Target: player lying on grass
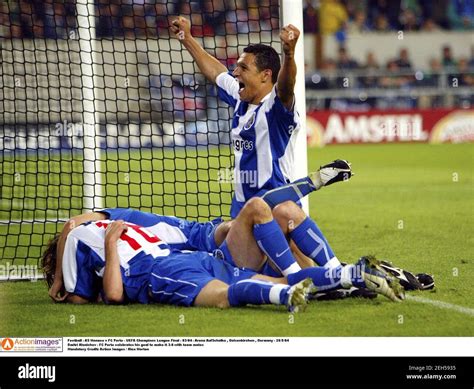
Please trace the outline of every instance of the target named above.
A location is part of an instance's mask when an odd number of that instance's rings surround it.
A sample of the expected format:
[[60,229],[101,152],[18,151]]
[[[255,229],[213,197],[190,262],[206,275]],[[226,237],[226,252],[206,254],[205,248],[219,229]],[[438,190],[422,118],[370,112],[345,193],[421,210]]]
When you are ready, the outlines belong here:
[[[324,236],[315,223],[308,218],[295,203],[287,202],[277,207],[274,212],[283,229],[290,234],[304,252],[322,267],[301,270],[292,256],[285,239],[274,220],[270,209],[264,201],[254,198],[246,205],[241,215],[232,222],[226,238],[220,250],[226,260],[233,266],[251,268],[267,275],[282,276],[268,267],[262,267],[265,258],[255,240],[283,272],[287,272],[291,285],[305,276],[309,276],[320,290],[328,290],[340,287],[349,287],[354,284],[358,286],[365,286],[365,282],[359,277],[350,278],[350,274],[360,272],[357,266],[349,265],[343,268],[335,257]],[[83,215],[74,220],[76,223],[88,220],[104,219],[108,216],[112,219],[123,218],[128,221],[145,225],[154,231],[160,231],[160,236],[164,236],[175,248],[211,251],[209,247],[215,247],[220,241],[212,236],[212,231],[218,232],[223,224],[214,229],[211,223],[197,223],[126,209],[113,209],[93,214]],[[55,279],[49,295],[58,300],[57,292],[62,287],[59,274]],[[398,299],[392,295],[389,287],[383,294],[394,300]],[[262,234],[256,233],[254,229],[263,229],[263,239],[258,239]],[[242,251],[248,254],[242,256]],[[375,262],[373,266],[380,266]],[[62,268],[58,266],[59,273]],[[401,297],[400,291],[397,297]]]
[[[160,236],[165,236],[167,241],[173,249],[186,250],[206,251],[212,253],[223,244],[231,227],[233,222],[224,222],[220,219],[216,219],[211,222],[205,223],[192,222],[172,217],[150,214],[130,209],[116,209],[90,213],[74,217],[65,224],[62,232],[58,239],[58,247],[56,277],[51,281],[50,296],[54,299],[61,300],[60,293],[63,287],[61,276],[61,255],[69,231],[76,226],[89,221],[109,219],[116,220],[120,219],[149,228]],[[350,179],[351,173],[350,165],[347,161],[338,160],[323,166],[315,173],[290,185],[281,188],[277,191],[273,191],[266,201],[274,206],[280,202],[288,200],[297,201],[310,192],[343,180]],[[230,257],[234,258],[239,266],[250,267],[254,270],[259,270],[264,259],[263,254],[255,243],[256,239],[252,238],[253,242],[244,245],[237,239],[240,231],[245,229],[250,237],[253,225],[259,222],[256,217],[249,222],[241,217],[235,225],[234,231],[230,236],[231,243],[224,248],[225,253],[230,250]],[[302,267],[313,266],[313,262],[300,255],[298,259]],[[248,264],[246,258],[254,257],[259,261],[255,264]],[[272,226],[266,226],[262,230],[275,229],[275,222]],[[252,215],[251,204],[248,208],[247,214]],[[293,270],[297,269],[296,265]]]
[[[82,303],[97,301],[99,295],[105,303],[114,304],[136,302],[146,304],[155,302],[165,304],[185,306],[203,306],[224,308],[249,304],[285,304],[291,312],[304,305],[312,284],[310,280],[303,280],[290,286],[284,280],[261,275],[252,270],[236,268],[206,252],[184,252],[175,250],[146,228],[122,221],[103,220],[81,224],[69,233],[64,250],[62,268],[67,302]],[[51,255],[50,260],[55,261]]]
[[[332,261],[332,269],[323,266],[331,261],[322,262],[328,258],[328,246],[323,237],[318,239],[318,245],[322,243],[321,249],[312,251],[323,251],[327,253],[320,260],[321,268],[314,267],[301,270],[292,256],[286,239],[272,215],[270,208],[263,200],[256,198],[249,201],[237,218],[233,221],[221,248],[225,261],[220,261],[228,269],[233,269],[233,275],[248,274],[252,277],[292,285],[301,284],[308,276],[314,285],[321,289],[326,289],[349,285],[367,286],[395,301],[402,297],[402,292],[393,280],[378,267],[374,260],[364,257],[355,265],[350,265],[343,268]],[[182,220],[130,210],[112,209],[97,213],[82,215],[73,220],[63,231],[62,237],[67,236],[65,250],[63,240],[58,239],[50,244],[43,260],[48,283],[51,287],[50,294],[55,300],[60,300],[56,291],[62,288],[62,277],[67,292],[75,296],[66,295],[69,301],[84,302],[80,299],[90,300],[97,292],[91,295],[85,294],[102,283],[98,277],[106,275],[102,270],[106,262],[107,244],[100,240],[100,228],[105,228],[107,221],[98,221],[73,228],[78,223],[114,216],[125,216],[130,221],[140,221],[149,225],[148,229],[131,224],[132,230],[146,238],[149,232],[152,241],[141,242],[148,246],[159,241],[153,231],[161,231],[159,236],[181,248],[191,248],[208,247],[209,226],[203,223],[187,222]],[[164,258],[160,258],[156,266],[161,269],[161,277],[184,280],[203,271],[203,265],[209,272],[211,260],[206,256],[207,265],[192,262],[192,257],[186,256],[187,267],[183,268],[177,263],[173,265],[173,258],[183,260],[182,254],[174,252]],[[253,232],[255,228],[264,230],[265,234],[257,234],[259,244],[273,260],[288,275],[278,278],[259,275],[254,271],[242,268],[246,266],[255,269],[261,268],[265,259],[258,247]],[[290,207],[301,213],[295,221],[295,230],[300,226],[320,233],[315,223],[305,216],[296,204],[290,203],[281,206],[279,213]],[[207,274],[207,279],[214,277],[221,281],[230,281],[219,277],[230,272],[222,270],[218,272],[212,271]],[[233,256],[240,249],[256,255],[247,257],[238,256],[238,266]],[[125,234],[120,239],[139,249],[140,245]],[[167,295],[176,293],[164,290],[158,301],[167,303]],[[128,262],[121,264],[122,273],[128,277],[134,272],[127,271]],[[85,288],[76,282],[82,279],[74,274],[86,275]],[[199,305],[208,303],[213,298],[205,298],[196,300]],[[189,284],[199,285],[199,280],[192,279],[184,286],[189,289]],[[170,302],[190,306],[190,301],[180,301]],[[147,247],[144,251],[148,254],[153,252],[152,247]],[[124,252],[119,259],[126,258],[131,254]],[[186,293],[177,292],[181,297],[190,295]],[[210,306],[224,306],[220,299],[219,304]],[[90,264],[94,257],[95,265]],[[122,242],[122,248],[128,245]],[[146,272],[140,276],[147,277]],[[128,297],[135,302],[132,295]],[[211,287],[212,293],[217,293]]]
[[[156,302],[166,304],[189,306],[206,306],[222,308],[250,304],[285,304],[292,312],[306,303],[307,295],[315,281],[298,272],[283,278],[278,278],[266,276],[249,269],[238,268],[205,252],[191,252],[185,253],[175,250],[146,228],[122,221],[102,220],[81,224],[69,232],[62,255],[62,274],[66,291],[65,301],[73,303],[82,303],[97,301],[99,294],[106,303],[121,303],[132,302],[147,303]],[[368,282],[380,289],[377,285],[385,285],[384,295],[394,296],[395,291],[388,285],[386,274],[372,266],[371,259],[360,259],[352,278],[352,282]],[[48,282],[52,279],[51,272],[55,269],[57,241],[49,246],[43,258]]]

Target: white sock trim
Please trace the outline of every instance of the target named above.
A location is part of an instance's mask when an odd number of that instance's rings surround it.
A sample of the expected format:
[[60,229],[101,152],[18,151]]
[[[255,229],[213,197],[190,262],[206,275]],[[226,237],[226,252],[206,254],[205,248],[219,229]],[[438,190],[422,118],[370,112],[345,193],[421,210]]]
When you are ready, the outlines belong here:
[[349,288],[352,286],[351,275],[355,266],[353,265],[347,265],[343,267],[342,266],[341,277],[341,284],[343,288]]
[[323,183],[321,178],[321,174],[319,170],[315,172],[313,173],[315,174],[310,175],[310,177],[315,187],[315,190],[318,190],[322,188],[323,187]]
[[280,297],[280,292],[284,289],[288,288],[288,286],[283,284],[275,284],[270,290],[269,294],[269,298],[271,303],[276,305],[280,305],[281,304]]
[[337,257],[334,257],[330,259],[323,267],[329,270],[336,268],[340,266],[341,266],[341,264]]
[[301,270],[301,268],[297,262],[294,262],[294,263],[287,268],[288,269],[282,270],[282,274],[285,276],[295,273]]

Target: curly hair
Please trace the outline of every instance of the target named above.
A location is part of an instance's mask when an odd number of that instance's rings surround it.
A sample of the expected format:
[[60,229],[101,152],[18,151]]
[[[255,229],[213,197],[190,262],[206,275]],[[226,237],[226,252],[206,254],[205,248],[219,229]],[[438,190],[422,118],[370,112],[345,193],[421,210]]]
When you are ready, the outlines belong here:
[[57,255],[57,249],[60,233],[55,234],[49,241],[43,254],[41,262],[43,273],[45,277],[46,282],[49,288],[51,287],[54,281],[54,277],[56,269]]

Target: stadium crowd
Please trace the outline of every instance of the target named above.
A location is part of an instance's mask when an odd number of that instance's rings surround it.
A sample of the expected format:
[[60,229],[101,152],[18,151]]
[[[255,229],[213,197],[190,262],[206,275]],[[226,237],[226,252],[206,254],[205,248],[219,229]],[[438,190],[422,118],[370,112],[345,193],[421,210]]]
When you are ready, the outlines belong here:
[[[279,13],[278,0],[199,0],[190,2],[183,0],[96,0],[97,20],[97,34],[102,37],[143,37],[168,35],[168,16],[180,14],[190,16],[193,26],[193,36],[207,36],[266,31],[278,28],[279,22]],[[342,40],[347,33],[362,33],[370,31],[435,31],[443,29],[450,30],[474,30],[474,0],[468,0],[333,0],[304,0],[304,24],[306,33],[337,34]],[[76,28],[76,9],[75,0],[11,0],[0,3],[0,25],[4,27],[2,35],[7,38],[66,38],[68,32]]]
[[[413,68],[409,50],[405,48],[393,53],[393,57],[385,63],[380,63],[374,51],[368,51],[364,62],[357,62],[345,46],[346,34],[363,34],[367,32],[392,31],[413,31],[466,30],[474,28],[474,0],[304,0],[304,32],[336,36],[341,45],[334,57],[324,58],[316,70],[306,69],[307,89],[328,90],[341,88],[345,78],[341,74],[352,75],[350,88],[408,89],[422,87],[474,87],[474,44],[471,50],[471,56],[455,58],[449,45],[443,47],[442,53],[433,55],[422,70]],[[279,0],[198,0],[194,1],[174,0],[96,0],[96,20],[97,36],[103,39],[126,38],[169,37],[169,19],[174,15],[188,15],[192,23],[192,34],[197,37],[269,31],[276,30],[279,25]],[[0,2],[0,38],[27,39],[33,38],[68,39],[77,29],[76,0],[10,0]],[[237,53],[228,47],[218,58],[230,68],[235,64]],[[403,103],[394,105],[407,109],[417,104],[416,99],[402,98]],[[474,98],[471,96],[455,105],[474,105]]]
[[370,31],[434,31],[442,29],[449,30],[469,30],[474,28],[474,2],[470,0],[440,0],[434,1],[426,0],[313,0],[305,0],[304,12],[305,24],[305,32],[327,34],[342,33],[362,33]]

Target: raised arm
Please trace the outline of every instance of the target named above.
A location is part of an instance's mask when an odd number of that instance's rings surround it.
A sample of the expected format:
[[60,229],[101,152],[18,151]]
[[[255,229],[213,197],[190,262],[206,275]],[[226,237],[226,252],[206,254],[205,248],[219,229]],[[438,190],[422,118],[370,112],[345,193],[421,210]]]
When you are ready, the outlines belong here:
[[56,263],[54,281],[49,291],[49,295],[54,301],[59,302],[63,301],[67,297],[67,293],[61,295],[61,291],[63,290],[63,278],[62,267],[65,244],[69,233],[77,226],[81,224],[89,221],[102,220],[106,218],[104,214],[96,212],[90,212],[92,213],[83,214],[72,218],[64,224],[61,234],[58,241],[56,252]]
[[283,63],[278,75],[277,84],[277,93],[279,98],[287,109],[292,109],[294,101],[294,90],[297,70],[294,58],[295,48],[300,32],[295,26],[290,24],[282,28],[280,35],[280,37],[284,54]]
[[109,304],[121,304],[124,300],[123,282],[121,273],[119,256],[118,254],[117,243],[122,233],[128,230],[128,228],[123,220],[115,221],[109,224],[106,231],[105,238],[105,259],[106,263],[103,278],[103,285],[105,298],[105,302]]
[[214,83],[216,82],[216,77],[223,72],[227,72],[227,68],[215,58],[205,51],[201,45],[197,42],[191,34],[191,25],[189,20],[180,16],[171,23],[170,31],[174,33],[191,55],[197,64],[200,70],[208,80]]

